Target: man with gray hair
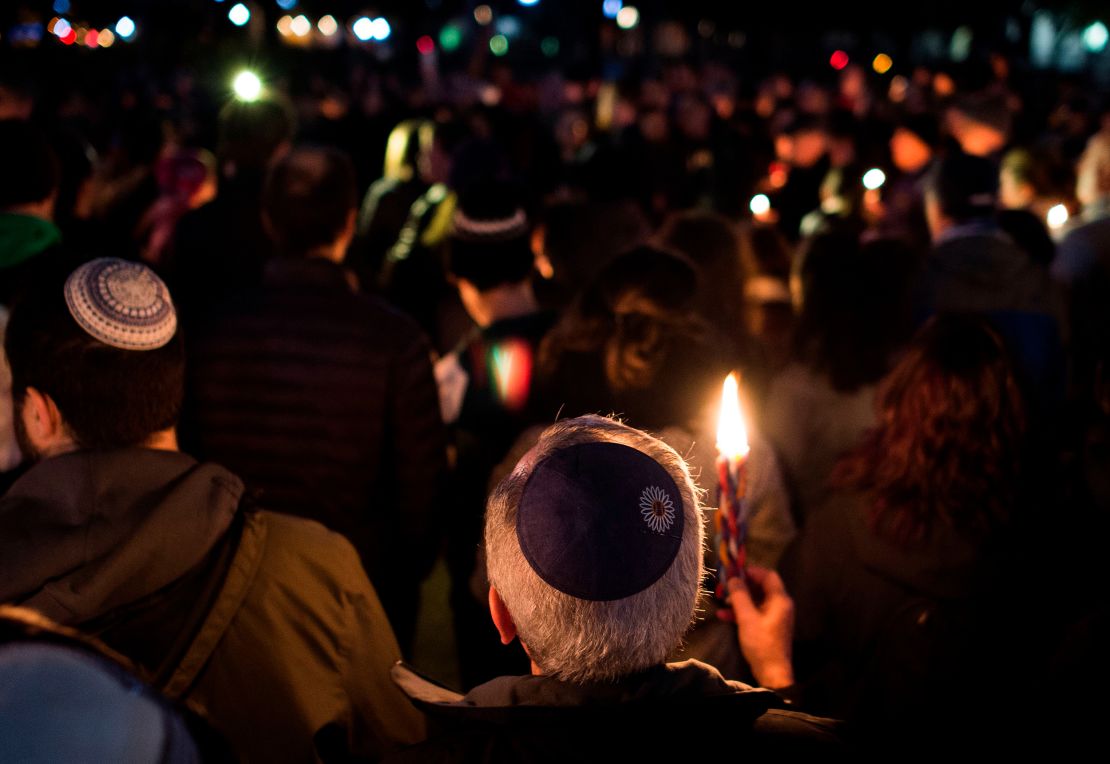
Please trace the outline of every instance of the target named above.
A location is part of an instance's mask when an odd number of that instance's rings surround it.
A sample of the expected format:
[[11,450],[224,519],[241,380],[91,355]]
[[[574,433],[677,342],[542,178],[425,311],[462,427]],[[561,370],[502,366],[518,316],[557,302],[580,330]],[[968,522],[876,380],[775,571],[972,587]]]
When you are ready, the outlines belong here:
[[[579,759],[604,761],[689,756],[695,746],[694,728],[705,729],[699,753],[808,750],[838,743],[834,723],[783,709],[784,701],[775,693],[724,679],[716,669],[696,661],[666,663],[693,619],[703,580],[704,529],[697,491],[684,461],[673,449],[647,434],[605,417],[588,416],[561,422],[549,428],[489,497],[485,527],[491,617],[506,645],[518,637],[532,664],[532,676],[499,678],[478,687],[464,697],[432,684],[402,665],[395,668],[394,679],[428,717],[432,732],[429,742],[401,753],[399,760],[525,761]],[[763,598],[756,606],[744,584],[732,581],[734,606],[741,625],[741,644],[757,678],[790,684],[789,636],[791,611],[777,575],[760,569],[748,578]]]

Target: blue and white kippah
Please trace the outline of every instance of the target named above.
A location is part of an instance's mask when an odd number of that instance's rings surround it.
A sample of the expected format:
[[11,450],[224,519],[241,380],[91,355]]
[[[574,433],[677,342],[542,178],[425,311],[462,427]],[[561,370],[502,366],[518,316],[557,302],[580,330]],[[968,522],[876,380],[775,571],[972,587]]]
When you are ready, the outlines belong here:
[[534,469],[522,493],[517,520],[517,536],[525,558],[539,577],[558,591],[586,601],[609,601],[625,598],[648,588],[668,571],[681,546],[684,530],[683,499],[672,476],[655,459],[627,445],[605,442],[593,442],[561,448],[544,458]]
[[154,272],[144,265],[115,258],[99,258],[77,268],[67,279],[64,290],[68,309],[75,321],[92,337],[112,347],[139,351],[156,349],[164,346],[173,338],[177,327],[176,313],[166,285]]

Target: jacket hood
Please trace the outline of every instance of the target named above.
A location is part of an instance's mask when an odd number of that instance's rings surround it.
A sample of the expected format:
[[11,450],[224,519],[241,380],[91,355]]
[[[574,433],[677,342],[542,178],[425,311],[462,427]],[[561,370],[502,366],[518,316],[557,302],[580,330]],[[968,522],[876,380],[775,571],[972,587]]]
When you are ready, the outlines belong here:
[[11,213],[0,213],[0,269],[11,267],[19,264],[42,252],[61,241],[61,234],[57,227],[51,222],[34,216]]
[[394,666],[393,679],[434,724],[445,726],[485,724],[492,727],[513,726],[523,722],[549,722],[556,717],[561,724],[588,723],[603,719],[611,722],[619,711],[633,720],[639,718],[639,709],[666,704],[679,716],[695,719],[712,709],[716,713],[727,713],[739,728],[750,723],[770,709],[783,707],[782,701],[775,693],[726,679],[712,666],[693,660],[657,666],[614,683],[573,684],[548,676],[508,676],[498,678],[477,687],[464,696],[446,689],[419,675],[402,663]]
[[157,591],[198,565],[231,523],[243,492],[243,483],[223,467],[199,463],[183,453],[138,448],[104,452],[80,451],[47,459],[32,467],[0,500],[0,600],[28,606],[61,623],[78,624]]

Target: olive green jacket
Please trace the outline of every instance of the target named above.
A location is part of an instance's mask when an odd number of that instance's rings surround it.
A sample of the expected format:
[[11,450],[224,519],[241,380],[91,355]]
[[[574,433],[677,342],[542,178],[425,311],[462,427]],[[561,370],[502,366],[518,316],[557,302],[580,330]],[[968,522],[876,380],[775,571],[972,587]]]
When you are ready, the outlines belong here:
[[[172,664],[157,682],[171,697],[185,700],[206,715],[247,761],[304,762],[318,760],[321,749],[374,758],[400,744],[424,739],[424,719],[392,684],[389,670],[401,656],[386,616],[352,546],[344,538],[311,521],[267,512],[241,509],[242,482],[226,470],[176,452],[130,449],[116,452],[78,452],[48,459],[33,467],[0,501],[0,601],[26,605],[67,626],[112,625],[94,631],[124,654],[142,652],[142,628],[169,643],[178,643]],[[183,580],[204,580],[197,570],[213,570],[210,598],[183,641],[157,632],[167,617],[166,602]],[[173,607],[201,599],[193,595],[178,598]],[[221,547],[226,561],[216,563]]]

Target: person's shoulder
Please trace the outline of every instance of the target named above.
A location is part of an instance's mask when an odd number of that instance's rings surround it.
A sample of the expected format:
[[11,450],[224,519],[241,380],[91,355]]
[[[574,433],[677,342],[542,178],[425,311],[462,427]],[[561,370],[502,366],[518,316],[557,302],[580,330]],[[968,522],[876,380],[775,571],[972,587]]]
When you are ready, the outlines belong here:
[[810,715],[802,712],[786,709],[769,709],[755,721],[753,731],[776,751],[819,752],[845,750],[844,723],[837,720]]
[[347,581],[362,580],[365,576],[357,551],[346,537],[310,519],[264,510],[254,511],[252,520],[265,530],[265,544],[264,559],[275,569],[290,573],[298,571],[302,574],[321,576],[333,574]]

